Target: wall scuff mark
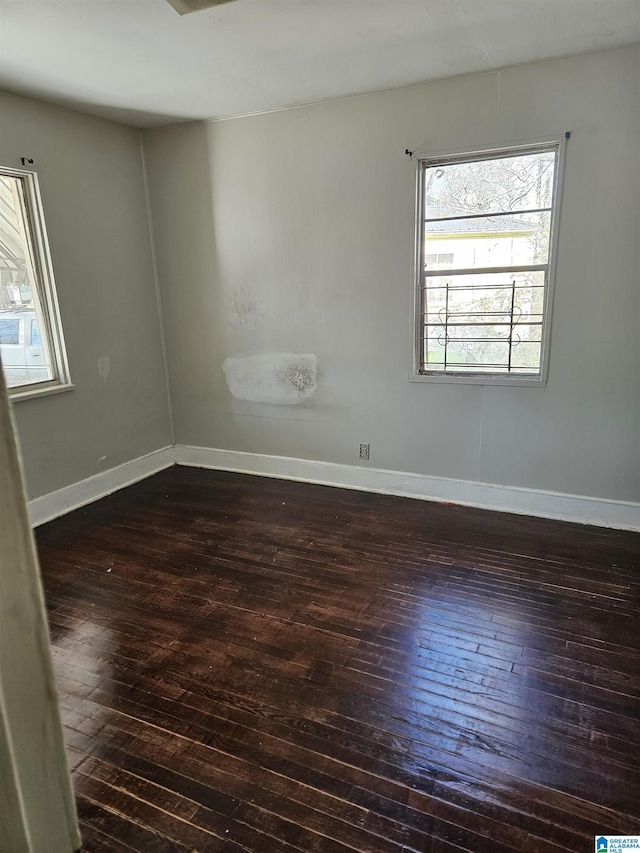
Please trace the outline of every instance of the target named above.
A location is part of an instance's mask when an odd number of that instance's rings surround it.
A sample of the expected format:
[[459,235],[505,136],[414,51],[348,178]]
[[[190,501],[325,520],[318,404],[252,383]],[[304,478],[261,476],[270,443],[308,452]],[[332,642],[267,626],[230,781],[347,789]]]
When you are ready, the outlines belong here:
[[110,362],[109,356],[102,356],[97,361],[97,368],[99,376],[106,382],[109,376],[111,367]]
[[294,405],[314,396],[318,386],[317,378],[318,366],[317,357],[313,354],[275,353],[228,357],[222,365],[230,392],[237,399],[276,405]]

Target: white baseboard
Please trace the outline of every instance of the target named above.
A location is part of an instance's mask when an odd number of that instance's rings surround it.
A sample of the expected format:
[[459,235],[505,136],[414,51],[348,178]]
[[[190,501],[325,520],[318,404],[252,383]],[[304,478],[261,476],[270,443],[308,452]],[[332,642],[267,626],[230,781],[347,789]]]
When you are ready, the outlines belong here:
[[487,509],[629,530],[640,531],[640,504],[537,490],[436,477],[413,473],[209,448],[178,445],[166,447],[28,502],[31,525],[37,526],[97,500],[175,464],[236,472],[440,502],[449,502]]
[[175,445],[176,464],[266,476],[441,502],[449,502],[493,510],[569,521],[619,529],[640,530],[640,504],[537,490],[436,477],[412,473],[242,452],[182,445]]
[[168,446],[140,457],[28,502],[29,515],[32,525],[37,526],[97,500],[175,464],[175,452],[173,446]]

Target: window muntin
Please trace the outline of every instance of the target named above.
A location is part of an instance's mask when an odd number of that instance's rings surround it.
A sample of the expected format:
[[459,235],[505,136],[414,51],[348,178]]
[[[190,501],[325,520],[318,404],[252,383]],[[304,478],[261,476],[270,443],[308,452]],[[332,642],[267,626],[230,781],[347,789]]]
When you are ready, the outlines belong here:
[[0,168],[0,355],[7,385],[12,396],[30,396],[71,387],[42,209],[35,172]]
[[419,161],[419,226],[416,373],[423,377],[469,378],[473,381],[544,380],[550,306],[552,243],[555,198],[557,193],[560,140],[531,146]]

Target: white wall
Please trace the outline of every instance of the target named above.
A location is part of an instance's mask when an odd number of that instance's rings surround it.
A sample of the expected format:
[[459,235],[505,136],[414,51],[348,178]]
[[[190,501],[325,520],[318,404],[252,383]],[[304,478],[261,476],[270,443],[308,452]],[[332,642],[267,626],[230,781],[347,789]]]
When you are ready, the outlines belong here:
[[29,497],[34,498],[72,484],[172,443],[139,137],[136,130],[2,94],[0,98],[0,164],[21,168],[21,157],[33,158],[40,182],[74,390],[53,396],[16,402],[14,410],[22,448]]
[[[515,68],[256,116],[144,132],[163,299],[177,443],[358,465],[358,442],[371,442],[371,465],[379,468],[624,501],[640,500],[640,334],[639,239],[640,61],[637,47]],[[534,138],[571,130],[566,162],[549,378],[547,388],[487,387],[410,383],[415,168],[404,154],[406,148],[430,151]],[[236,400],[228,390],[221,364],[227,356],[274,352],[314,353],[319,361],[318,393],[294,407]]]

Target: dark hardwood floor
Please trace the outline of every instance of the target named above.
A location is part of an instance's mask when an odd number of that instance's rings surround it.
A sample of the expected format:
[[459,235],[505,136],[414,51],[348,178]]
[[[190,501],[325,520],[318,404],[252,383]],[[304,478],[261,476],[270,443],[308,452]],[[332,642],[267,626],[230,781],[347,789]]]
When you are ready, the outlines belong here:
[[640,535],[451,506],[197,469],[174,468],[37,530],[61,706],[86,853],[200,851],[210,853],[349,853],[594,851],[594,834],[640,834],[640,634],[638,616]]

